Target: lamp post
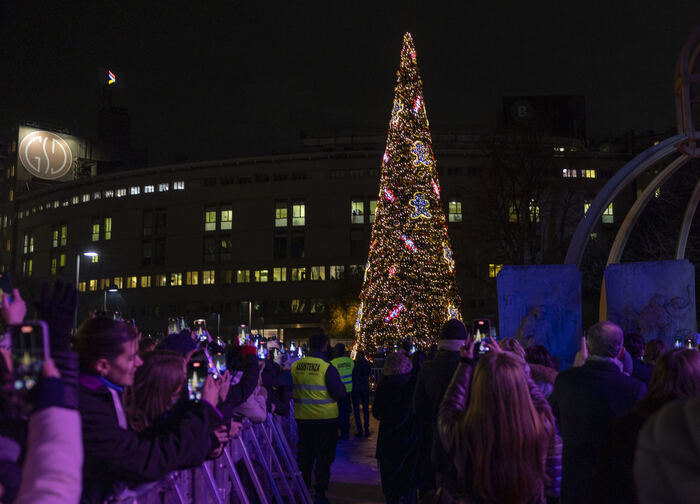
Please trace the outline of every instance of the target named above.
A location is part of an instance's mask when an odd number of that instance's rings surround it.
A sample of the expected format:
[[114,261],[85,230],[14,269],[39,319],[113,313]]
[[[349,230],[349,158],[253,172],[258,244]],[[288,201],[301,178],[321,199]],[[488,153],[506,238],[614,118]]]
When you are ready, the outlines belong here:
[[118,292],[118,288],[116,286],[112,285],[110,287],[104,290],[103,311],[106,312],[107,310],[107,298],[108,292]]
[[[76,275],[75,286],[76,290],[79,290],[80,264],[82,256],[89,257],[98,257],[98,253],[94,251],[89,250],[87,251],[79,252],[76,256]],[[74,323],[74,328],[78,329],[77,328],[77,317],[78,319],[77,308],[75,312]]]

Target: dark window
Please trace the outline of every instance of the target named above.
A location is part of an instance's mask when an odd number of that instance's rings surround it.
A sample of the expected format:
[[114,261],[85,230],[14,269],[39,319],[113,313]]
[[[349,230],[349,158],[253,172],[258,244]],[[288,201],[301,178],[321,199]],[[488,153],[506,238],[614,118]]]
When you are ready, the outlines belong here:
[[230,185],[235,183],[236,178],[233,176],[223,176],[225,177],[221,177],[221,184],[224,185]]
[[155,234],[165,234],[166,230],[167,222],[167,209],[156,209],[156,219]]
[[256,183],[260,183],[269,182],[269,175],[265,174],[256,174],[255,177],[255,181]]
[[154,229],[154,224],[153,220],[154,220],[153,212],[149,210],[143,211],[143,236],[152,236]]
[[304,235],[293,235],[291,239],[291,258],[304,258]]
[[227,237],[222,237],[220,240],[220,261],[226,261],[231,260],[232,256],[232,240]]
[[165,264],[166,239],[160,239],[155,241],[154,264],[161,265]]
[[205,238],[204,243],[204,261],[207,262],[216,261],[216,239],[212,237],[213,238]]
[[273,243],[273,257],[276,259],[285,258],[287,255],[287,236],[275,236]]
[[350,239],[350,255],[355,258],[362,257],[367,253],[366,247],[364,243],[364,237],[362,231],[352,231]]
[[282,174],[278,173],[273,175],[273,180],[276,181],[284,181],[288,180],[288,175],[286,174]]
[[153,247],[151,242],[144,242],[142,245],[142,265],[148,265],[152,264],[153,258]]
[[291,174],[292,180],[306,180],[307,178],[307,174],[304,172],[294,172]]
[[216,186],[217,184],[217,179],[214,177],[210,178],[206,178],[202,180],[202,186]]
[[462,168],[460,167],[448,167],[448,175],[451,176],[458,176],[462,175]]
[[250,183],[252,182],[252,178],[248,176],[244,176],[246,177],[238,177],[238,183],[241,184],[245,184]]

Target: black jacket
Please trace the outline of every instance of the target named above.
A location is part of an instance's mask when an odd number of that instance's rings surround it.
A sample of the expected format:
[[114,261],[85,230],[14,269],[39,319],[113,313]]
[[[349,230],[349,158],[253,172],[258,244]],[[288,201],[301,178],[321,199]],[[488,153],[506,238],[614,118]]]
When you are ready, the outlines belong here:
[[415,380],[410,373],[386,376],[381,379],[377,387],[372,408],[373,416],[380,421],[376,449],[376,456],[379,461],[383,493],[402,493],[417,485],[416,480],[420,435],[418,426],[412,406],[412,401],[415,385]]
[[289,413],[290,400],[292,395],[291,390],[282,378],[282,371],[280,366],[272,360],[267,359],[261,375],[263,387],[267,390],[267,407],[268,411],[272,410],[271,406],[274,405],[274,414],[281,416],[287,416]]
[[83,472],[83,502],[100,502],[111,493],[115,482],[123,482],[127,484],[137,484],[156,480],[177,469],[198,466],[204,461],[211,448],[211,435],[221,422],[220,413],[208,403],[202,402],[193,406],[166,430],[156,434],[152,432],[137,433],[129,429],[122,429],[119,425],[112,396],[106,386],[90,375],[83,375],[80,380],[79,397],[79,409],[81,417],[85,457]]
[[641,382],[622,373],[613,362],[588,360],[583,366],[566,370],[557,376],[552,394],[549,399],[553,413],[557,419],[564,444],[563,451],[563,468],[561,498],[562,504],[585,502],[588,494],[592,473],[596,463],[598,452],[606,430],[614,418],[631,410],[635,404],[646,392],[646,386]]
[[653,370],[653,366],[646,364],[640,359],[633,359],[633,370],[631,374],[632,377],[635,378],[644,383],[648,386],[651,379],[652,374]]
[[369,394],[369,378],[372,371],[371,365],[367,359],[359,359],[359,358],[354,361],[354,365],[352,373],[352,392],[356,394]]
[[423,442],[430,451],[430,458],[434,472],[445,473],[450,465],[450,461],[440,442],[437,432],[437,425],[438,411],[443,397],[459,363],[459,352],[440,350],[434,359],[425,362],[419,372],[414,395],[413,406],[423,434]]

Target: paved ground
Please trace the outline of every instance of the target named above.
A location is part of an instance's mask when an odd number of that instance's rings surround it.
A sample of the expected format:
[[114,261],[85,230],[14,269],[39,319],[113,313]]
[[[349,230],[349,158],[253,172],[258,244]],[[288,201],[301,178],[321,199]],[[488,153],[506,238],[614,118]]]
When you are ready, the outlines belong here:
[[351,435],[349,441],[339,441],[335,460],[331,468],[331,481],[327,496],[331,504],[377,504],[385,502],[381,490],[380,476],[375,455],[376,437],[378,424],[372,417],[371,422],[371,435],[366,438],[358,438],[354,436],[355,431],[354,422],[352,420]]

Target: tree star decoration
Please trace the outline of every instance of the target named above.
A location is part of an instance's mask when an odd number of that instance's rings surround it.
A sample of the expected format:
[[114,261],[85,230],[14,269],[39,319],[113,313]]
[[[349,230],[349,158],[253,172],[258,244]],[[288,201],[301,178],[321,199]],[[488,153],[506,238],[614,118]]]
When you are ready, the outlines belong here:
[[452,252],[448,245],[445,243],[443,243],[443,256],[447,262],[448,264],[449,271],[454,271],[455,265],[454,259],[452,257]]
[[409,203],[414,209],[413,213],[411,214],[411,218],[415,219],[422,218],[431,218],[431,214],[428,210],[430,204],[425,198],[424,194],[420,192],[416,192],[414,195],[414,199]]
[[413,166],[420,166],[422,165],[428,167],[432,166],[432,161],[429,157],[429,151],[421,141],[417,140],[413,144],[411,151],[415,157],[413,161]]

